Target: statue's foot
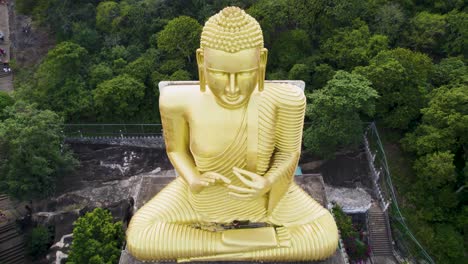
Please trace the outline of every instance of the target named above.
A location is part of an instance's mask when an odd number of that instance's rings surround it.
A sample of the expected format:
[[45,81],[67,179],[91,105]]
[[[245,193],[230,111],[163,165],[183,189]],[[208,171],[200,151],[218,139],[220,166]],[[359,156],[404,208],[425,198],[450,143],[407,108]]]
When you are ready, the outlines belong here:
[[222,244],[230,248],[251,248],[255,250],[274,247],[278,247],[278,242],[276,232],[274,227],[261,227],[263,228],[247,229],[239,229],[227,230],[222,233]]
[[219,250],[219,254],[210,256],[204,256],[185,258],[181,258],[176,261],[180,262],[203,261],[234,260],[247,260],[252,257],[249,252],[280,247],[291,247],[291,237],[288,230],[283,227],[264,227],[260,228],[246,229],[223,230],[221,244]]

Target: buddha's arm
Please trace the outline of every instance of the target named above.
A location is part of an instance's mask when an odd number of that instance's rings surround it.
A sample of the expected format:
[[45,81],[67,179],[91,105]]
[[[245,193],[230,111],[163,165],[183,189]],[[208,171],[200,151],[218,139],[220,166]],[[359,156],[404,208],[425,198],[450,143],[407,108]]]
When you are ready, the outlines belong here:
[[171,93],[163,92],[160,97],[160,110],[163,127],[166,149],[169,158],[178,173],[190,184],[197,180],[200,175],[197,169],[189,148],[189,128],[184,116],[184,108],[180,99],[172,98]]
[[305,114],[306,100],[302,91],[295,90],[291,94],[285,95],[278,99],[279,104],[277,111],[277,117],[275,133],[275,151],[273,155],[270,168],[264,176],[273,184],[279,183],[281,184],[288,185],[291,181],[300,156],[304,115]]

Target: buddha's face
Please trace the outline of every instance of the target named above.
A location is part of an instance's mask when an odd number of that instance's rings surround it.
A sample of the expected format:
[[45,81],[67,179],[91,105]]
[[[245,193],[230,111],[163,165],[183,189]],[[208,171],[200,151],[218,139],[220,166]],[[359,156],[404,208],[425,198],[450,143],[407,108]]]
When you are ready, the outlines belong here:
[[247,103],[250,96],[258,84],[258,77],[260,66],[260,60],[261,52],[260,48],[252,48],[232,53],[208,48],[204,48],[202,61],[199,60],[199,65],[204,67],[204,71],[206,83],[220,105],[229,108],[236,108],[242,106]]

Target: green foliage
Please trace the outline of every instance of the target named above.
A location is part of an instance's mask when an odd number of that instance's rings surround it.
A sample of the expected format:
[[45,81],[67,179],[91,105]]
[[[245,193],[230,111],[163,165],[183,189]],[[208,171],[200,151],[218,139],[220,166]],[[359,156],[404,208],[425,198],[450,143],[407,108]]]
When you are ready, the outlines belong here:
[[338,71],[323,89],[317,90],[307,96],[311,103],[307,106],[306,115],[311,122],[311,126],[304,132],[304,144],[307,150],[326,158],[332,157],[335,151],[343,147],[354,147],[361,141],[362,133],[362,122],[360,117],[360,113],[370,116],[374,114],[374,100],[378,97],[376,91],[370,87],[371,83],[361,75],[353,74],[343,71]]
[[329,65],[330,64],[323,63],[314,67],[314,70],[312,75],[312,79],[310,83],[311,84],[311,88],[312,90],[317,89],[319,89],[325,86],[328,81],[332,79],[336,72],[335,72],[334,68]]
[[272,47],[270,54],[270,65],[273,67],[280,67],[285,69],[289,69],[291,67],[300,60],[308,56],[312,48],[307,32],[299,29],[287,31],[281,33],[275,40]]
[[72,36],[70,40],[75,43],[83,47],[92,53],[95,51],[99,50],[100,46],[100,36],[97,30],[87,25],[86,23],[82,22],[75,22],[72,26]]
[[423,155],[439,151],[450,151],[455,154],[460,145],[468,144],[468,105],[465,103],[468,102],[468,96],[467,89],[465,84],[458,84],[452,87],[444,86],[433,90],[429,96],[431,98],[427,107],[421,110],[423,116],[421,125],[417,127],[415,131],[407,134],[403,141],[403,145],[406,150],[414,152],[419,155]]
[[0,92],[0,121],[2,121],[5,117],[6,119],[6,114],[2,113],[5,108],[14,104],[14,100],[7,92],[1,91]]
[[383,5],[378,8],[375,15],[375,23],[371,24],[376,33],[387,36],[392,43],[398,40],[400,34],[403,26],[407,19],[401,7],[396,3],[392,2]]
[[429,241],[430,252],[438,252],[435,254],[436,258],[435,259],[436,263],[462,263],[466,262],[466,257],[464,254],[465,250],[463,236],[453,228],[453,226],[445,224],[438,224],[435,228],[435,235],[433,240]]
[[94,263],[98,264],[105,263],[109,264],[118,263],[124,238],[124,233],[121,221],[114,223],[112,216],[108,211],[100,208],[97,208],[80,218],[74,223],[73,236],[73,240],[67,264]]
[[38,259],[46,254],[51,243],[52,242],[51,235],[48,230],[48,229],[42,226],[38,226],[32,230],[28,243],[28,254],[34,259]]
[[448,54],[452,56],[463,55],[466,57],[467,53],[468,31],[468,12],[461,12],[457,10],[453,10],[445,16],[446,18],[447,24],[445,42],[443,46],[443,51]]
[[38,69],[35,73],[31,91],[23,94],[20,99],[37,102],[39,106],[55,111],[64,115],[66,120],[76,120],[86,115],[91,105],[91,98],[86,86],[87,68],[87,58],[88,54],[86,50],[77,44],[70,42],[62,42],[53,49],[49,51],[45,59],[40,65]]
[[166,74],[171,74],[180,69],[182,69],[185,67],[186,63],[183,59],[169,59],[171,60],[167,60],[160,66],[159,71]]
[[349,238],[353,238],[357,236],[357,233],[353,226],[351,217],[346,215],[343,211],[340,206],[336,205],[335,205],[332,210],[337,226],[341,233],[341,236],[346,239]]
[[47,198],[54,194],[56,179],[70,172],[76,163],[70,152],[62,146],[63,142],[63,136],[61,132],[63,129],[63,119],[53,112],[48,110],[43,111],[36,109],[33,105],[29,105],[19,100],[14,106],[7,108],[7,119],[0,123],[0,189],[4,192],[19,199]]
[[307,83],[309,83],[311,78],[310,77],[310,73],[311,71],[308,65],[304,64],[295,64],[291,69],[289,72],[288,77],[288,79],[293,80],[302,80]]
[[96,65],[91,68],[89,82],[91,87],[95,87],[102,82],[109,79],[113,77],[113,72],[111,68],[106,64],[105,63],[101,63],[97,65]]
[[170,76],[169,80],[174,80],[172,81],[181,80],[191,80],[191,76],[190,73],[184,70],[177,70]]
[[437,87],[443,85],[455,82],[468,82],[468,69],[465,64],[461,57],[450,57],[449,58],[445,58],[440,61],[439,64],[434,65],[434,69],[433,73],[431,77],[433,85]]
[[322,55],[325,60],[339,69],[351,70],[356,66],[367,65],[369,60],[379,52],[388,48],[388,41],[386,36],[380,35],[371,35],[368,27],[363,21],[355,21],[355,26],[352,28],[347,28],[339,29],[334,32],[333,36],[323,42],[321,46]]
[[363,75],[372,82],[373,86],[379,93],[380,97],[377,103],[377,113],[387,126],[394,128],[407,129],[412,121],[419,117],[421,107],[425,107],[426,101],[425,97],[428,92],[428,79],[432,69],[432,64],[430,59],[425,54],[414,52],[406,49],[398,48],[397,49],[381,52],[371,60],[369,66],[363,67],[356,67],[353,72]]
[[163,30],[158,33],[157,42],[158,48],[164,51],[180,56],[187,58],[189,62],[191,62],[191,58],[195,53],[195,51],[199,46],[200,37],[202,28],[200,24],[194,19],[186,16],[181,16],[171,20],[164,28]]
[[104,32],[110,32],[113,28],[113,23],[114,19],[118,17],[120,11],[119,4],[113,1],[103,1],[105,2],[100,2],[96,9],[96,27],[100,30]]
[[93,92],[93,96],[96,109],[100,115],[100,119],[104,121],[116,121],[129,122],[134,118],[138,110],[144,95],[145,88],[144,84],[132,77],[126,74],[122,74],[109,80],[100,83]]
[[440,47],[442,39],[445,35],[446,23],[445,16],[438,14],[434,14],[424,11],[419,13],[415,17],[411,19],[410,26],[411,28],[407,37],[410,47],[411,47],[420,51],[431,51],[436,53],[440,53]]

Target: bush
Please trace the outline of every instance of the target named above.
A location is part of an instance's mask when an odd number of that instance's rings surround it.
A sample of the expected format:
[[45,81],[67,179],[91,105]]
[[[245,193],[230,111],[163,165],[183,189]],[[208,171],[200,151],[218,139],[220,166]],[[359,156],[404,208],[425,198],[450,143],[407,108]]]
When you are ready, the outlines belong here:
[[28,254],[34,259],[38,259],[45,255],[47,252],[52,240],[51,235],[48,230],[48,229],[42,226],[38,226],[32,230],[31,236],[29,237],[28,246]]

